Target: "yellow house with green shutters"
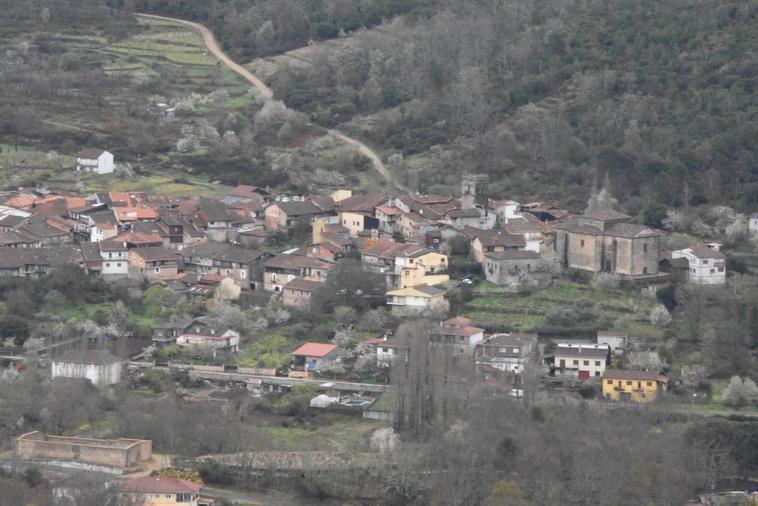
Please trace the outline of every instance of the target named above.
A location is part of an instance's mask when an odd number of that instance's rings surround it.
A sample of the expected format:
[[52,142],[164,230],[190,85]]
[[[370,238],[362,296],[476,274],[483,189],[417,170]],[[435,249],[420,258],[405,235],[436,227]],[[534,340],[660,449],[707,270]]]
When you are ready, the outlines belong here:
[[666,391],[669,380],[666,376],[654,371],[607,369],[603,375],[602,386],[603,397],[608,400],[617,401],[630,401],[638,403],[645,403],[653,401],[662,393]]

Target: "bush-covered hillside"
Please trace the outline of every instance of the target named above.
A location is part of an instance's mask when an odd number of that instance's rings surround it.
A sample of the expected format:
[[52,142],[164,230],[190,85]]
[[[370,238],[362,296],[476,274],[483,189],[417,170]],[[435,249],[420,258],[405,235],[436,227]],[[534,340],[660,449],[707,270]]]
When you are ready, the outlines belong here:
[[[316,48],[311,67],[281,67],[271,80],[278,95],[326,126],[349,122],[388,154],[400,151],[407,158],[395,170],[421,169],[426,191],[456,184],[461,170],[483,170],[495,176],[491,190],[522,198],[552,198],[578,209],[586,200],[594,174],[610,171],[614,193],[631,212],[639,212],[656,202],[668,205],[729,202],[746,210],[758,205],[758,170],[756,166],[756,63],[758,2],[754,0],[626,0],[590,1],[476,0],[464,2],[442,1],[404,4],[415,16],[397,18],[376,30],[351,34],[354,43],[337,51],[331,44]],[[254,33],[242,38],[225,28],[219,33],[227,45],[240,47],[239,52],[265,55],[272,46],[257,54]],[[283,8],[274,20],[261,1],[246,11],[272,22],[278,34],[291,19]],[[292,2],[286,6],[320,5],[328,12],[341,12],[341,2]],[[452,145],[455,149],[428,149],[436,145]],[[217,12],[210,19],[212,26],[220,16]],[[387,7],[387,14],[404,11]]]

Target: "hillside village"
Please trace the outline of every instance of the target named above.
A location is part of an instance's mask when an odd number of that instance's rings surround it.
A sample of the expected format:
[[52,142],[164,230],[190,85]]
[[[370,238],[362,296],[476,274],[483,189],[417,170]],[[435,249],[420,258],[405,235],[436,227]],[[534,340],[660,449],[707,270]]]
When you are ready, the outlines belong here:
[[[540,356],[544,346],[536,346],[537,333],[523,334],[518,325],[504,329],[466,316],[465,306],[451,314],[450,294],[477,291],[477,282],[507,293],[538,293],[570,271],[589,279],[605,276],[608,283],[642,295],[681,282],[712,285],[726,283],[726,258],[718,244],[702,244],[671,252],[661,250],[663,231],[630,222],[631,217],[611,209],[596,209],[577,216],[547,203],[520,203],[504,198],[484,197],[487,179],[477,175],[463,175],[460,195],[382,194],[362,195],[343,189],[326,196],[280,196],[253,185],[238,185],[221,198],[185,198],[134,192],[112,192],[81,196],[51,194],[41,188],[6,193],[0,203],[0,271],[4,277],[37,278],[68,266],[78,267],[81,276],[93,276],[140,294],[159,286],[167,301],[192,303],[192,313],[176,314],[177,320],[152,322],[153,343],[139,356],[156,356],[166,349],[210,352],[211,358],[223,353],[229,363],[255,337],[202,322],[216,304],[234,304],[244,308],[262,302],[302,311],[326,311],[324,300],[361,298],[367,308],[387,308],[393,317],[429,317],[443,322],[429,333],[484,366],[483,370],[522,371],[527,354],[537,363],[544,358],[554,371],[584,379],[603,376],[616,353],[621,355],[634,337],[624,328],[600,329],[594,343],[559,343],[556,348],[577,356],[568,359],[557,352]],[[398,350],[389,327],[378,338],[366,341],[381,366]],[[316,375],[325,357],[306,357],[306,372]],[[338,278],[356,267],[361,272],[349,284]],[[609,330],[622,337],[606,340],[600,334]],[[525,343],[506,353],[509,343],[525,339]],[[502,358],[491,350],[493,342],[501,343]],[[336,347],[327,354],[339,363],[339,351]],[[603,397],[618,399],[617,393],[603,390]],[[305,356],[294,352],[295,362]],[[518,373],[511,380],[520,385]]]
[[[470,368],[476,381],[524,403],[541,396],[635,403],[670,402],[673,379],[681,390],[682,372],[662,359],[659,339],[672,319],[664,304],[656,302],[655,292],[682,285],[724,285],[727,281],[726,257],[717,243],[701,244],[669,252],[661,247],[668,232],[633,223],[628,215],[604,207],[576,215],[545,202],[521,203],[499,196],[485,196],[487,177],[464,174],[459,195],[356,194],[344,189],[322,196],[284,196],[256,186],[239,185],[220,198],[186,198],[135,192],[111,192],[80,196],[55,194],[40,188],[5,192],[0,203],[0,271],[5,278],[42,279],[67,270],[69,276],[98,279],[132,297],[158,297],[160,302],[145,326],[114,326],[61,343],[13,331],[0,349],[3,360],[19,369],[32,354],[49,366],[50,378],[85,379],[100,389],[110,389],[127,378],[138,385],[146,371],[182,371],[206,382],[237,381],[254,396],[285,392],[297,381],[312,384],[311,410],[337,406],[362,413],[365,418],[401,424],[403,414],[392,407],[398,386],[390,383],[390,369],[414,367],[419,345],[442,351],[456,367]],[[491,292],[506,297],[532,297],[566,284],[569,278],[610,295],[619,291],[641,300],[657,333],[639,334],[619,320],[584,328],[581,313],[573,323],[557,324],[537,329],[479,319],[466,302]],[[309,314],[322,314],[332,321],[333,333],[295,333],[265,355],[260,348],[265,327]],[[189,504],[205,504],[196,485],[178,483],[169,491],[190,499]],[[424,338],[397,328],[408,317],[435,322],[419,330]],[[157,483],[134,478],[123,490],[150,493]],[[262,326],[245,320],[245,312],[258,312],[265,304],[268,321]],[[34,457],[47,458],[46,443],[35,443]],[[693,397],[713,402],[695,386]],[[114,347],[112,340],[136,344]]]
[[755,506],[758,502],[758,199],[754,113],[757,0],[560,2],[397,0],[237,0],[230,2],[139,0],[79,0],[72,2],[0,0],[3,93],[0,97],[0,506],[461,505]]

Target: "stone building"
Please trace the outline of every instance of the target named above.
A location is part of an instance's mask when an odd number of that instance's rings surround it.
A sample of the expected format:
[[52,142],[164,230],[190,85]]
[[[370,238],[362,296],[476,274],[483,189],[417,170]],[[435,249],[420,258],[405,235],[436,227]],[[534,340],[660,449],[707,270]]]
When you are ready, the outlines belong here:
[[604,272],[633,277],[657,274],[660,243],[660,234],[649,227],[628,223],[629,216],[611,210],[602,210],[586,215],[572,217],[563,221],[553,223],[555,234],[554,251],[564,267],[591,272]]
[[540,289],[550,285],[552,277],[548,264],[537,252],[526,250],[507,250],[502,252],[486,253],[482,264],[484,273],[488,281],[497,285],[511,287],[515,290]]
[[77,350],[53,359],[51,365],[51,378],[86,378],[96,386],[100,387],[112,385],[120,382],[122,373],[123,361],[106,350]]
[[98,465],[123,469],[131,466],[141,461],[150,459],[152,454],[152,444],[151,440],[127,439],[97,439],[74,437],[53,436],[34,431],[22,435],[17,438],[17,453],[23,459],[67,461],[74,461],[86,464]]

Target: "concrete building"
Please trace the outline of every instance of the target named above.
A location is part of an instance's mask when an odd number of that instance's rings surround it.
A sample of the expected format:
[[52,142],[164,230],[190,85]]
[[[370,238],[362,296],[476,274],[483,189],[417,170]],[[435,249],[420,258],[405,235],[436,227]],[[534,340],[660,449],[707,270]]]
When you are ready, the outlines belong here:
[[76,163],[76,170],[80,171],[91,172],[99,174],[106,174],[114,172],[114,159],[113,154],[105,150],[97,148],[85,148],[78,153]]
[[521,374],[530,362],[537,363],[539,354],[538,345],[538,339],[536,334],[529,334],[513,333],[511,334],[495,334],[478,344],[475,351],[475,360],[477,367],[483,370],[491,369],[514,374]]
[[685,258],[688,262],[688,280],[696,284],[709,285],[724,284],[726,281],[726,256],[721,252],[703,245],[698,245],[692,248],[688,248],[672,252],[672,259]]
[[128,249],[125,243],[121,241],[115,241],[111,239],[99,243],[101,259],[102,259],[101,276],[107,280],[114,280],[128,277],[129,269]]
[[627,223],[629,216],[614,211],[605,210],[552,223],[555,232],[554,251],[563,267],[591,272],[607,272],[630,277],[653,275],[658,273],[660,234],[648,227]]
[[120,382],[122,374],[123,361],[106,350],[81,350],[68,353],[60,357],[51,360],[51,378],[83,378],[88,380],[94,385],[100,387],[109,386]]
[[556,348],[554,352],[554,364],[556,372],[563,374],[576,376],[581,380],[585,380],[596,377],[601,377],[604,373],[609,362],[609,352],[608,347],[604,345],[588,344],[576,344],[560,343]]
[[33,431],[22,435],[17,438],[17,453],[22,459],[71,461],[123,469],[142,461],[150,459],[152,454],[152,444],[151,440],[125,439],[97,439],[74,437],[50,436],[37,431]]

